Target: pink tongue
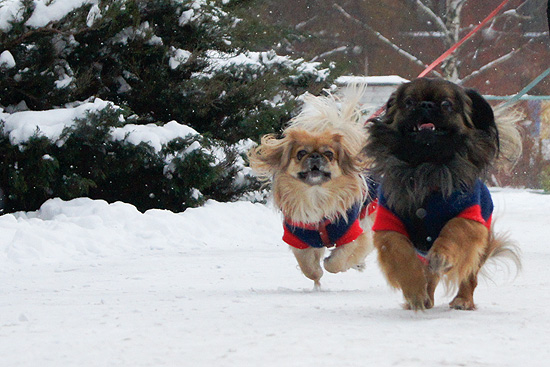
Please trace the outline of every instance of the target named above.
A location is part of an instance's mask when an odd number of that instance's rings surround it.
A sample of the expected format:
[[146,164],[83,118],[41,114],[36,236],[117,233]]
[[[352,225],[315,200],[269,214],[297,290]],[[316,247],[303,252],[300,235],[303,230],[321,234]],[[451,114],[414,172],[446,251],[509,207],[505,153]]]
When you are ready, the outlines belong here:
[[435,130],[435,125],[431,123],[425,123],[427,124],[423,124],[419,126],[419,130]]

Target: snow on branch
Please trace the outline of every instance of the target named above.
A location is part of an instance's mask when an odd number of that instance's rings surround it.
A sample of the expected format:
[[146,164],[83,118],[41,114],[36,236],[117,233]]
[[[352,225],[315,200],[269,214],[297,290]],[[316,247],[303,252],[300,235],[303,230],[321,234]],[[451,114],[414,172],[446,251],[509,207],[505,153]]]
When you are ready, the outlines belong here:
[[[343,16],[352,21],[356,24],[368,31],[375,34],[378,39],[393,49],[399,54],[404,57],[416,64],[424,68],[429,66],[413,55],[409,53],[393,43],[393,42],[384,36],[379,32],[365,23],[352,16],[347,12],[338,4],[334,3],[333,7],[340,12]],[[439,76],[442,74],[435,72],[433,72]]]
[[298,30],[299,30],[305,27],[311,23],[317,20],[318,19],[318,15],[316,15],[311,18],[305,21],[299,23],[294,27]]
[[312,59],[311,58],[310,62],[316,62],[318,59],[326,57],[332,54],[340,52],[344,52],[347,50],[347,46],[341,46],[325,52],[321,54],[316,56]]

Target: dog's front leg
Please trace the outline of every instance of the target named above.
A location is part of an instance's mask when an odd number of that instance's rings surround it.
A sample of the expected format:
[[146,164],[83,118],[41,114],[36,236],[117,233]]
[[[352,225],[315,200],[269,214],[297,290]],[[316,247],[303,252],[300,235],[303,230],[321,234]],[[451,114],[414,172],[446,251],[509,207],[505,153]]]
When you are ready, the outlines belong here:
[[405,298],[406,302],[405,308],[416,310],[422,310],[433,307],[433,303],[428,294],[428,283],[426,275],[426,268],[417,256],[414,247],[407,237],[397,232],[389,231],[379,231],[374,233],[374,244],[378,251],[378,256],[380,265],[390,285],[396,288],[401,289]]
[[489,240],[489,231],[484,225],[478,222],[462,218],[454,218],[445,225],[430,251],[427,258],[429,262],[429,269],[433,272],[441,275],[445,274],[449,281],[459,286],[459,290],[457,296],[450,305],[453,308],[470,310],[475,308],[473,300],[473,295],[477,282],[477,274],[482,264],[482,259]]
[[357,270],[362,271],[365,267],[365,258],[373,249],[372,242],[369,238],[366,233],[362,233],[356,240],[341,246],[335,248],[328,257],[324,259],[324,266],[326,270],[332,273],[344,272],[353,267]]
[[428,254],[429,269],[435,273],[446,274],[454,281],[459,283],[466,279],[472,274],[477,273],[481,265],[481,260],[489,239],[489,232],[483,224],[472,220],[461,218],[454,218],[447,223],[434,243]]
[[315,248],[311,247],[304,249],[300,249],[291,247],[297,261],[301,270],[306,277],[314,281],[315,288],[320,288],[320,279],[323,274],[323,270],[320,264],[322,258],[326,248]]

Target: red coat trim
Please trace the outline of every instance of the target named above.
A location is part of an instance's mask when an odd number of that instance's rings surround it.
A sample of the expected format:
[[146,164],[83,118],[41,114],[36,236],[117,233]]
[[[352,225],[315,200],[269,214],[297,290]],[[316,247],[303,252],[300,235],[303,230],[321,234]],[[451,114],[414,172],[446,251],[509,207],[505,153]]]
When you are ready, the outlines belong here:
[[458,217],[471,220],[476,221],[482,224],[488,228],[489,229],[490,229],[492,220],[492,215],[486,220],[483,218],[481,210],[481,206],[478,204],[470,207],[466,209],[456,216]]
[[342,246],[355,240],[363,233],[363,230],[360,225],[359,220],[355,220],[347,232],[335,242],[336,247]]
[[389,210],[383,206],[378,205],[377,207],[376,218],[373,227],[372,226],[373,231],[394,231],[400,233],[409,238],[408,232],[405,226],[401,220],[393,213]]
[[287,230],[286,231],[286,226],[284,232],[282,240],[289,245],[298,249],[306,249],[310,247],[309,245],[301,240],[291,232]]
[[359,220],[361,204],[357,203],[346,212],[347,220],[341,216],[332,221],[326,219],[319,223],[297,223],[286,219],[283,224],[284,229],[283,240],[290,245],[299,249],[304,249],[310,247],[314,247],[318,248],[325,247],[341,246],[357,239],[363,232]]

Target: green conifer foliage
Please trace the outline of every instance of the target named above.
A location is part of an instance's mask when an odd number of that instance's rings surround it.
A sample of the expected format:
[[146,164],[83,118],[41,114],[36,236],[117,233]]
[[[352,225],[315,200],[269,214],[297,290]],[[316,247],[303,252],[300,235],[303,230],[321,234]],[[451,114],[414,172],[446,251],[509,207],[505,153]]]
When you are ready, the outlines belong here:
[[[256,140],[265,133],[280,131],[296,107],[296,97],[307,91],[317,92],[328,84],[330,70],[319,65],[279,56],[265,48],[269,39],[277,39],[279,30],[267,27],[260,29],[259,23],[237,17],[253,1],[163,0],[104,0],[84,4],[57,20],[42,26],[28,25],[36,7],[34,0],[21,0],[19,14],[0,35],[1,47],[13,55],[16,67],[0,66],[0,112],[11,113],[27,109],[37,111],[74,106],[96,98],[113,102],[116,106],[93,112],[67,126],[60,138],[50,139],[40,132],[25,142],[12,143],[5,132],[0,135],[0,187],[5,194],[4,211],[37,209],[44,200],[53,197],[68,199],[84,196],[111,201],[120,200],[134,204],[141,210],[160,208],[179,210],[202,204],[206,199],[235,200],[258,187],[258,183],[244,171],[242,142],[247,139]],[[163,126],[173,120],[190,127],[199,134],[179,137],[158,150],[145,141],[138,144],[112,138],[112,130],[130,124],[153,124]],[[259,31],[258,45],[252,43]]]

